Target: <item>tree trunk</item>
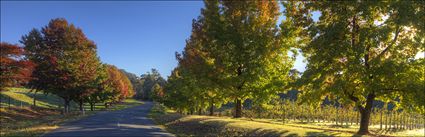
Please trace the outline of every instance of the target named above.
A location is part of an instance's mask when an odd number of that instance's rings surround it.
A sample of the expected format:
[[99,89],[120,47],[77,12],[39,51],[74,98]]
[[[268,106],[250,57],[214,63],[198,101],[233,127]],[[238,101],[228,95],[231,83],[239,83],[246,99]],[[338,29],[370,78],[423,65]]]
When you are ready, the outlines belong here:
[[345,121],[346,119],[345,123],[346,121],[346,126],[350,125],[349,124],[349,119],[348,110],[343,111],[345,112],[345,118],[346,116]]
[[[350,124],[352,127],[353,123],[353,119],[354,121],[353,115],[350,115]],[[349,112],[352,114],[353,114],[353,112]]]
[[360,123],[360,128],[358,132],[358,134],[362,135],[369,134],[369,130],[368,129],[370,117],[371,112],[373,103],[375,96],[374,94],[370,94],[367,96],[366,105],[365,107],[359,106],[358,107],[360,111],[361,118]]
[[240,118],[241,116],[242,108],[242,104],[240,99],[236,99],[235,112],[234,118]]
[[11,106],[11,97],[9,95],[8,100],[8,107],[10,110]]
[[380,113],[380,128],[382,131],[383,125],[383,119],[382,110]]
[[209,112],[210,110],[209,115],[212,116],[214,115],[214,103],[212,99],[211,98],[210,107]]
[[35,91],[33,95],[33,107],[34,107],[38,106],[36,104],[36,95],[37,91]]
[[93,111],[94,111],[94,103],[90,103],[90,110]]
[[359,111],[356,111],[356,125],[359,125]]
[[202,115],[202,107],[199,107],[198,111],[198,115]]
[[82,111],[83,111],[84,107],[83,109],[83,100],[81,98],[79,101],[79,110]]
[[67,106],[66,105],[66,99],[63,99],[63,113],[66,114],[66,110]]
[[70,103],[69,99],[64,98],[64,114],[68,113],[69,111],[69,106],[70,108],[69,103]]
[[2,108],[2,99],[3,95],[1,93],[0,95],[0,108]]
[[338,124],[338,113],[339,107],[338,109],[337,107],[336,111],[335,115],[336,113],[335,120],[337,126]]

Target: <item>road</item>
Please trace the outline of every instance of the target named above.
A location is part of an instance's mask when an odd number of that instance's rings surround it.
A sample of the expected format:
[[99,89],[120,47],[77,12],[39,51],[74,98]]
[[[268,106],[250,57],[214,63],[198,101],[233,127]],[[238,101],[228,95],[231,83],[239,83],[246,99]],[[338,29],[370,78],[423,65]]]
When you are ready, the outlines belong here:
[[64,124],[57,129],[43,136],[47,137],[68,136],[107,136],[164,136],[168,137],[173,135],[163,130],[156,125],[155,125],[153,121],[147,117],[148,114],[153,105],[153,102],[146,102],[143,105],[135,107],[125,109],[117,111],[110,111],[100,112],[97,114],[79,120]]

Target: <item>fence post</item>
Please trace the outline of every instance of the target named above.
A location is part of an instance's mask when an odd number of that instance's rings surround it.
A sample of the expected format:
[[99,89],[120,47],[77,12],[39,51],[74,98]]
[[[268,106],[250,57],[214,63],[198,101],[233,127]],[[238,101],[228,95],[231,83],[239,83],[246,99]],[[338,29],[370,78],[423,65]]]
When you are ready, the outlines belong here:
[[383,118],[382,111],[380,111],[380,128],[382,131],[382,122]]
[[387,128],[388,122],[388,110],[386,110],[385,117],[385,130],[389,129]]
[[410,128],[410,124],[409,126],[410,122],[410,115],[408,114],[406,118],[406,129],[409,130]]
[[371,126],[373,122],[373,113],[374,115],[373,107],[370,114],[369,122],[369,126]]
[[397,115],[397,122],[396,120],[397,125],[397,129],[401,129],[400,123],[401,119],[401,116],[399,112]]

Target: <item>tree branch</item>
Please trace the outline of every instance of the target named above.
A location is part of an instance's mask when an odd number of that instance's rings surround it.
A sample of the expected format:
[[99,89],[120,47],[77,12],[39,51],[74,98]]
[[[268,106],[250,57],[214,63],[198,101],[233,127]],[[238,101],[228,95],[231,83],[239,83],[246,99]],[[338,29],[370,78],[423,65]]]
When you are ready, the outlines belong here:
[[393,39],[393,40],[390,45],[387,46],[379,55],[374,58],[374,60],[381,58],[387,51],[388,53],[388,51],[396,42],[398,38],[399,34],[401,30],[401,28],[397,26],[394,38]]
[[351,100],[357,103],[359,100],[360,99],[354,96],[354,91],[350,94],[345,90],[343,90],[344,94],[346,94],[349,98]]

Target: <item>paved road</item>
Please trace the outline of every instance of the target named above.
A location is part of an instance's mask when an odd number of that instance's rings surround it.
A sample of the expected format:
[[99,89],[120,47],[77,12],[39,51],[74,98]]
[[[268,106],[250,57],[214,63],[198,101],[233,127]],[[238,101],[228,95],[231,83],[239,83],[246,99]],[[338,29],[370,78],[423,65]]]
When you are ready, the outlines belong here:
[[149,112],[153,105],[153,102],[146,102],[143,105],[122,110],[109,112],[101,112],[92,116],[87,117],[76,121],[65,124],[59,128],[43,136],[49,137],[66,136],[131,136],[165,136],[167,137],[175,135],[168,133],[157,126],[154,123],[151,119],[147,118]]

